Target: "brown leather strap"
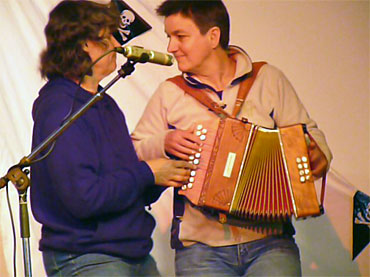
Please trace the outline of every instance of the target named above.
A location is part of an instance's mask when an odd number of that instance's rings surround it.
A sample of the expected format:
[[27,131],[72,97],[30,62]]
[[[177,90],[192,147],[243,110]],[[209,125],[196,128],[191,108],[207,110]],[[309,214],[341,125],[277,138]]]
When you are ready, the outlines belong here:
[[214,111],[218,116],[223,117],[230,117],[230,115],[224,110],[222,108],[218,103],[214,101],[201,89],[199,89],[189,86],[185,80],[181,75],[179,75],[168,79],[167,80],[172,82],[176,84],[176,85],[199,101],[199,102],[203,104]]
[[232,115],[234,117],[236,117],[240,111],[241,108],[257,76],[260,69],[267,62],[254,62],[252,65],[252,72],[250,72],[248,78],[241,82],[235,104],[234,109]]
[[166,80],[170,81],[174,83],[184,91],[189,94],[216,113],[219,117],[233,117],[235,118],[238,114],[253,83],[256,78],[258,73],[260,69],[266,62],[256,62],[252,64],[252,71],[248,74],[249,76],[244,80],[240,84],[236,100],[234,109],[232,115],[228,114],[218,103],[214,101],[207,95],[203,89],[199,89],[189,86],[183,77],[180,75],[168,79]]
[[325,213],[324,206],[324,201],[326,185],[326,179],[327,177],[326,172],[322,178],[321,193],[319,207],[320,205],[320,210],[321,214],[324,214]]
[[[323,173],[325,174],[321,177],[322,179],[321,190],[320,197],[320,201],[319,205],[321,214],[324,214],[324,202],[326,186],[327,173]],[[315,140],[311,134],[307,131],[307,133],[309,137],[310,140],[315,142],[315,144],[317,144]],[[322,152],[321,149],[320,151]],[[323,152],[322,154],[324,155]]]

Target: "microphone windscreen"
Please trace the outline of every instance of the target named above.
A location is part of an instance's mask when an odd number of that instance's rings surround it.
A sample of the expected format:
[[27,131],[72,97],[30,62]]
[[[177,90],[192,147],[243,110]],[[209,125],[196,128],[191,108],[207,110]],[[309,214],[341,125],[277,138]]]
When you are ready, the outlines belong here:
[[116,6],[120,13],[120,25],[117,31],[112,34],[118,42],[122,45],[126,44],[127,42],[136,37],[153,28],[140,16],[127,4],[121,0],[112,0],[112,3]]

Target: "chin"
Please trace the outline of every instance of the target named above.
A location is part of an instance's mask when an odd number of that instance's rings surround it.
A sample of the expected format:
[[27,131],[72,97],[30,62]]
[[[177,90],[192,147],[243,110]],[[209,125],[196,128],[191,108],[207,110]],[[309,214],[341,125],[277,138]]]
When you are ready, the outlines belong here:
[[178,69],[182,72],[189,72],[189,71],[191,68],[187,66],[179,64],[178,65]]

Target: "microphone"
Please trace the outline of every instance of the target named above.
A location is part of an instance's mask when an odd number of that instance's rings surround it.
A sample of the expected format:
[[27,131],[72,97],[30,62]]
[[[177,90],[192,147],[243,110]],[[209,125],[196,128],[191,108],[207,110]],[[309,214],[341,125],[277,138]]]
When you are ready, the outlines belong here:
[[125,46],[123,47],[117,47],[116,46],[115,51],[134,61],[143,63],[148,62],[154,63],[156,64],[169,66],[173,64],[173,56],[163,53],[145,49],[143,47],[137,46]]

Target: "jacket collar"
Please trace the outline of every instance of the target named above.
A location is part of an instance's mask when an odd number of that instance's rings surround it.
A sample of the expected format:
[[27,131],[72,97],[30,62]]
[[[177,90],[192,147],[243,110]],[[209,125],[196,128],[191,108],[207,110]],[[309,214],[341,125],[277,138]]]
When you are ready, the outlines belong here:
[[[241,48],[237,46],[229,46],[228,54],[231,59],[235,60],[236,64],[236,69],[234,77],[231,83],[232,85],[236,85],[247,77],[248,73],[252,72],[252,63],[251,59],[247,53]],[[203,83],[198,79],[189,73],[183,72],[183,77],[187,82],[190,86],[201,89],[210,89],[216,92],[218,92],[208,85]]]

